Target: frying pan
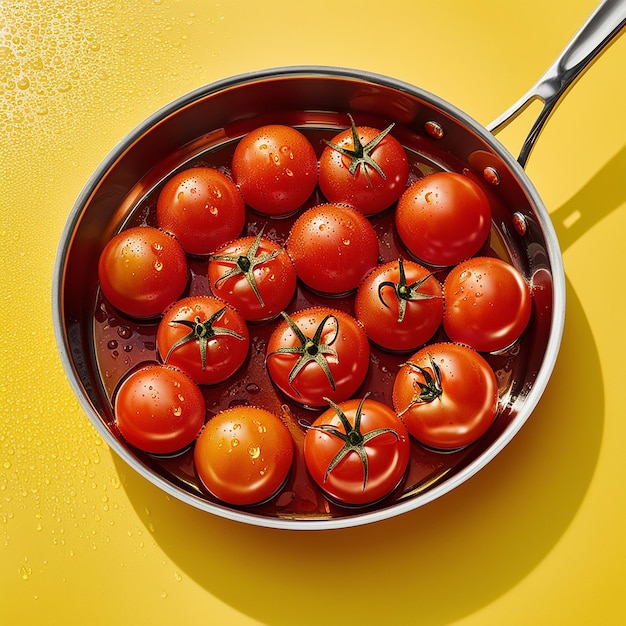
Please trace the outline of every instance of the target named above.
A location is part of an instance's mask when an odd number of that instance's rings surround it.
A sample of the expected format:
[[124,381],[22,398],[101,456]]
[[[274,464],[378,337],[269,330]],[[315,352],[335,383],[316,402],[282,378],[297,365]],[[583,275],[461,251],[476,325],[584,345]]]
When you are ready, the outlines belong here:
[[[457,107],[418,87],[385,76],[350,69],[315,66],[284,67],[244,74],[209,84],[178,99],[148,118],[114,148],[86,183],[69,216],[58,248],[53,281],[53,319],[59,351],[69,381],[83,409],[110,448],[135,470],[166,493],[204,511],[243,523],[286,529],[329,529],[367,524],[411,511],[449,492],[479,471],[507,445],[527,420],[545,390],[558,354],[565,317],[565,282],[560,248],[546,209],[523,168],[544,125],[565,93],[622,29],[626,21],[626,0],[607,0],[601,3],[535,86],[486,129]],[[347,125],[347,112],[360,124],[383,128],[394,121],[394,132],[408,152],[413,178],[440,170],[457,171],[476,180],[490,197],[493,214],[490,251],[514,264],[525,277],[533,291],[533,310],[530,325],[514,348],[487,356],[498,377],[501,409],[493,426],[478,442],[460,451],[445,454],[425,449],[413,442],[410,468],[401,486],[387,500],[365,508],[347,508],[328,501],[310,484],[299,450],[287,484],[279,495],[258,507],[234,508],[214,499],[198,483],[190,450],[169,458],[146,454],[127,444],[116,429],[111,399],[120,380],[131,367],[157,358],[154,343],[155,325],[126,319],[107,305],[98,288],[97,266],[100,253],[111,236],[128,226],[153,222],[156,197],[164,181],[176,170],[198,164],[227,168],[235,144],[248,130],[272,122],[299,127],[317,147]],[[253,345],[248,365],[233,380],[206,391],[209,415],[234,404],[259,404],[278,412],[291,430],[297,449],[302,439],[299,408],[288,404],[264,377],[262,347],[269,333],[261,324],[253,330]],[[536,99],[544,104],[516,160],[493,136]],[[393,374],[402,360],[373,349],[367,386],[388,401]],[[376,224],[391,259],[396,257],[402,244],[394,236],[391,218],[382,216]],[[191,261],[191,290],[205,287],[201,261]],[[318,297],[299,287],[293,307],[319,303]],[[274,239],[284,241],[290,225],[288,218],[271,224]],[[249,211],[247,229],[255,233],[263,218]],[[332,304],[350,310],[350,298]],[[318,193],[309,203],[325,201]]]

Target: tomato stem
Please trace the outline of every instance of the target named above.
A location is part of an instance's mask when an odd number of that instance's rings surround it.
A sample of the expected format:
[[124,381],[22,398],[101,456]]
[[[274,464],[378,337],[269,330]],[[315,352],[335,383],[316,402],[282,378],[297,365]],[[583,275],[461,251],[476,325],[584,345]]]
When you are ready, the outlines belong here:
[[203,322],[199,316],[195,316],[193,321],[185,319],[177,319],[173,320],[168,324],[172,325],[179,324],[190,328],[190,332],[179,339],[171,346],[164,359],[166,363],[173,352],[180,347],[190,342],[197,341],[200,351],[202,370],[206,370],[207,352],[207,346],[210,339],[217,336],[227,335],[235,338],[239,340],[246,340],[243,336],[228,328],[215,326],[215,323],[229,307],[224,306]]
[[365,491],[368,478],[368,457],[365,448],[366,444],[374,438],[387,433],[393,434],[399,440],[399,434],[391,428],[378,428],[363,434],[361,430],[361,417],[364,404],[369,395],[368,391],[361,400],[356,411],[353,426],[349,421],[342,409],[334,402],[328,398],[324,398],[335,411],[341,423],[343,430],[330,424],[314,425],[306,426],[312,429],[321,431],[342,440],[344,444],[330,462],[325,472],[324,482],[326,482],[330,474],[345,457],[351,453],[356,453],[359,457],[363,466],[363,472],[364,476],[362,490]]
[[369,186],[373,186],[366,166],[369,166],[377,172],[383,180],[386,180],[386,175],[380,166],[373,158],[371,154],[393,128],[395,124],[391,123],[387,128],[382,131],[371,140],[367,144],[363,145],[360,139],[356,125],[352,116],[348,113],[351,125],[353,146],[353,149],[346,148],[327,140],[324,141],[329,147],[350,159],[349,172],[353,177],[361,166],[367,179]]
[[417,404],[430,403],[439,397],[443,394],[443,390],[441,382],[441,372],[439,367],[435,362],[430,353],[428,355],[432,374],[427,369],[409,361],[401,365],[407,366],[419,372],[425,381],[423,382],[416,380],[414,386],[415,393],[409,405],[402,411],[398,414],[400,417],[410,409]]
[[216,288],[221,283],[234,276],[243,274],[258,300],[261,306],[265,306],[264,302],[260,294],[254,273],[256,267],[273,259],[281,253],[283,249],[278,249],[268,253],[264,253],[257,256],[257,252],[259,248],[263,235],[265,227],[264,225],[244,255],[213,254],[208,259],[230,262],[235,266],[219,278],[215,283]]
[[440,296],[424,293],[419,291],[422,286],[433,274],[431,273],[411,284],[407,284],[403,259],[399,257],[398,262],[399,278],[397,283],[390,281],[381,282],[378,287],[378,296],[381,302],[385,307],[389,308],[383,297],[383,293],[384,288],[392,288],[398,301],[398,322],[401,323],[404,319],[406,312],[407,302],[436,298]]
[[[334,391],[336,386],[326,358],[327,354],[337,358],[337,352],[331,347],[339,334],[339,321],[335,316],[330,314],[324,317],[318,326],[313,337],[307,337],[287,313],[283,311],[281,314],[301,345],[282,347],[269,354],[267,359],[276,354],[289,354],[300,355],[290,372],[288,380],[295,392],[299,394],[298,390],[293,387],[293,382],[302,369],[313,360],[322,369]],[[322,337],[326,324],[330,321],[335,323],[335,330],[327,343],[322,343]]]

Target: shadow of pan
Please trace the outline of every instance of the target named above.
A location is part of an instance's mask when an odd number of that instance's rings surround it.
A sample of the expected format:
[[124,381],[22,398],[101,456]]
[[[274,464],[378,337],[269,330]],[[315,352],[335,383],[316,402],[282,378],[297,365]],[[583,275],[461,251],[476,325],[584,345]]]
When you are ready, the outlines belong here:
[[563,253],[596,224],[626,201],[626,185],[623,180],[626,173],[626,144],[606,165],[595,174],[593,178],[565,203],[550,215],[552,219]]
[[[274,625],[341,623],[377,624],[406,618],[406,600],[412,604],[421,623],[442,626],[476,611],[513,587],[544,559],[575,517],[595,470],[604,426],[604,391],[597,347],[581,302],[568,279],[566,324],[560,355],[545,393],[527,424],[501,454],[472,479],[444,497],[416,511],[369,526],[325,532],[290,532],[248,526],[211,516],[167,497],[115,457],[115,463],[129,498],[159,544],[181,570],[212,594],[255,620]],[[551,214],[563,251],[582,239],[585,233],[626,200],[626,187],[617,184],[626,169],[626,146],[564,205]],[[579,377],[581,363],[595,394],[577,394],[571,382]]]
[[528,423],[503,452],[471,480],[439,500],[403,516],[364,527],[331,531],[285,531],[248,526],[210,515],[167,497],[115,457],[115,464],[131,503],[158,543],[178,567],[210,593],[250,617],[273,626],[357,623],[366,625],[401,621],[406,615],[406,601],[411,600],[423,624],[444,625],[484,607],[524,578],[550,551],[573,519],[593,475],[603,431],[603,396],[601,392],[592,399],[572,393],[571,381],[578,375],[579,362],[586,363],[591,379],[586,382],[602,390],[598,356],[591,331],[575,293],[568,285],[568,318],[561,355],[547,389]]
[[[595,470],[604,428],[604,392],[597,347],[581,302],[568,279],[566,326],[559,358],[543,397],[526,425],[504,451],[477,475],[446,496],[408,514],[372,525],[333,531],[283,531],[244,525],[212,516],[169,498],[130,469],[118,458],[113,459],[129,498],[158,543],[181,570],[216,597],[254,619],[275,626],[357,623],[366,625],[405,620],[407,600],[414,606],[420,623],[442,626],[476,611],[512,588],[544,559],[575,517]],[[595,225],[625,201],[626,189],[620,182],[626,169],[625,147],[564,205],[551,214],[564,252]],[[578,394],[571,382],[579,377],[581,362],[585,366],[586,384],[596,391],[592,394]]]

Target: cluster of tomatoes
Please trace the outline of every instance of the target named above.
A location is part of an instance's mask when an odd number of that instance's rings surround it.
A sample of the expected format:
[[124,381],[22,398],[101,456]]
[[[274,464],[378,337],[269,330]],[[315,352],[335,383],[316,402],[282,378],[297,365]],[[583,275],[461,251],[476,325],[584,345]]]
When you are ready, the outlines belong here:
[[[513,266],[493,256],[479,256],[492,228],[489,198],[469,177],[447,171],[427,175],[410,184],[406,151],[391,133],[393,125],[381,130],[358,125],[350,118],[351,126],[326,143],[319,159],[310,141],[292,126],[263,126],[243,136],[232,155],[231,176],[211,167],[190,167],[173,174],[161,188],[156,206],[157,227],[136,225],[117,234],[106,245],[100,257],[98,272],[102,293],[112,306],[134,319],[159,319],[155,342],[160,362],[147,364],[127,374],[115,392],[114,411],[120,434],[131,444],[151,454],[170,455],[194,444],[194,466],[204,487],[217,498],[233,505],[254,505],[275,496],[286,481],[294,460],[294,440],[281,418],[262,407],[230,407],[207,420],[202,386],[223,384],[244,366],[250,350],[250,325],[273,324],[264,363],[272,383],[289,402],[320,412],[306,428],[303,453],[309,475],[332,500],[349,505],[368,505],[389,495],[401,482],[409,464],[411,436],[429,448],[446,451],[465,447],[487,432],[498,412],[498,390],[494,372],[480,353],[503,350],[517,341],[530,319],[531,297],[527,283]],[[391,407],[364,394],[355,397],[369,373],[371,344],[383,350],[409,355],[396,374]],[[301,211],[282,245],[267,237],[262,227],[256,235],[241,236],[246,223],[246,205],[269,221],[297,213],[318,187],[327,201]],[[409,255],[379,264],[379,240],[370,218],[393,208],[396,232]],[[329,298],[354,297],[354,315],[330,306],[313,306],[288,312],[298,285]],[[206,258],[209,293],[185,295],[189,278],[188,257]],[[441,328],[449,341],[431,341]],[[437,268],[445,268],[445,283],[437,280]]]

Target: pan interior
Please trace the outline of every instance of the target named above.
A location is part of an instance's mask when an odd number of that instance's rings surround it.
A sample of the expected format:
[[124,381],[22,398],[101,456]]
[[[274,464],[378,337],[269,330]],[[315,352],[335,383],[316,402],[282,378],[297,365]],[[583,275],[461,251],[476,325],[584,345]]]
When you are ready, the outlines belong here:
[[[84,189],[73,210],[61,245],[56,282],[58,306],[55,312],[64,363],[81,403],[108,444],[141,474],[175,496],[207,511],[251,523],[288,528],[346,526],[386,517],[417,506],[450,489],[483,466],[509,440],[527,418],[535,401],[528,397],[542,392],[547,347],[554,332],[554,273],[550,236],[546,237],[546,219],[530,187],[520,176],[520,170],[474,122],[429,94],[390,80],[342,71],[307,70],[261,74],[215,84],[179,100],[146,121],[111,154]],[[348,125],[346,112],[351,112],[358,124],[382,128],[394,121],[394,133],[408,151],[412,180],[435,171],[449,170],[464,173],[480,184],[491,200],[493,216],[489,251],[515,264],[533,287],[534,307],[531,323],[519,343],[503,353],[486,356],[497,374],[502,407],[494,426],[482,439],[464,450],[445,454],[429,450],[413,442],[410,469],[403,483],[389,499],[365,509],[347,509],[327,500],[314,488],[299,460],[280,496],[250,510],[236,510],[219,503],[198,485],[191,449],[169,459],[145,454],[125,444],[114,424],[111,399],[124,373],[146,361],[157,361],[155,342],[156,323],[141,323],[122,316],[105,303],[98,288],[97,267],[100,252],[113,234],[131,225],[155,224],[156,198],[165,180],[178,169],[201,164],[229,172],[230,157],[240,136],[262,124],[277,123],[294,126],[306,134],[320,154],[326,140]],[[247,366],[227,383],[204,390],[209,414],[237,404],[261,405],[284,417],[297,443],[304,437],[298,420],[312,421],[316,415],[289,402],[274,389],[264,369],[264,349],[273,325],[251,327],[252,348]],[[388,354],[373,347],[367,386],[376,399],[389,403],[394,374],[407,355]],[[392,212],[371,219],[379,236],[381,261],[395,260],[403,250],[394,232]],[[255,234],[263,227],[270,238],[283,243],[295,217],[273,221],[248,211],[246,233]],[[190,293],[207,292],[206,260],[191,260]],[[329,301],[300,287],[292,308],[323,304]],[[352,298],[332,299],[329,305],[351,312]],[[308,207],[325,201],[318,191],[307,203]]]

